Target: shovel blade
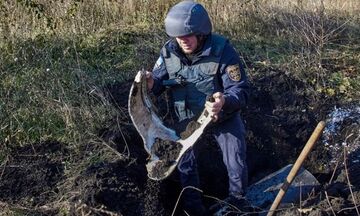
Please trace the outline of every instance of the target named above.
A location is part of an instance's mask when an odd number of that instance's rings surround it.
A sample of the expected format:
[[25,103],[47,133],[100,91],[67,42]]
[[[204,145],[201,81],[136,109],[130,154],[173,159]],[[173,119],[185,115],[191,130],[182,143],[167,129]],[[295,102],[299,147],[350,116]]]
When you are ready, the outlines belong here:
[[[282,185],[290,171],[293,165],[289,164],[283,168],[265,177],[259,181],[252,185],[248,187],[246,195],[247,200],[255,207],[266,209],[270,206],[275,199]],[[281,203],[293,203],[297,202],[301,199],[306,199],[309,193],[313,191],[317,187],[321,185],[314,176],[310,172],[303,168],[301,168],[292,183],[289,187]]]

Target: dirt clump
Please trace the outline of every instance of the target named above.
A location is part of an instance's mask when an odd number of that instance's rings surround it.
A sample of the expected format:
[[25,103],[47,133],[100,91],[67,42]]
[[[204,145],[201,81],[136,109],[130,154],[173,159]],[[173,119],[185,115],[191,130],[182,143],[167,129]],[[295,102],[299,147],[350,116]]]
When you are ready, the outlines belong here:
[[172,162],[176,160],[182,148],[182,146],[180,143],[169,140],[163,140],[159,138],[155,138],[155,141],[152,147],[152,153],[159,157],[160,160]]
[[152,169],[148,169],[149,175],[151,177],[155,179],[159,179],[163,178],[165,173],[170,169],[170,167],[176,163],[176,160],[179,156],[182,146],[180,143],[169,140],[163,140],[159,138],[155,138],[155,141],[151,149],[152,155],[156,155],[159,159],[159,160],[154,162],[155,164],[150,168]]

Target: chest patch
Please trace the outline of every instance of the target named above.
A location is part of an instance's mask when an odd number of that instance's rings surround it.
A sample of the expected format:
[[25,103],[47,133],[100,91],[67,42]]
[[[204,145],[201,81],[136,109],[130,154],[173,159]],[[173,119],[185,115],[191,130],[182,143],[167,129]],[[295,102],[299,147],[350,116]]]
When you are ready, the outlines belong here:
[[240,68],[238,64],[234,65],[229,65],[226,69],[226,71],[230,79],[234,81],[240,81],[241,79],[241,75]]

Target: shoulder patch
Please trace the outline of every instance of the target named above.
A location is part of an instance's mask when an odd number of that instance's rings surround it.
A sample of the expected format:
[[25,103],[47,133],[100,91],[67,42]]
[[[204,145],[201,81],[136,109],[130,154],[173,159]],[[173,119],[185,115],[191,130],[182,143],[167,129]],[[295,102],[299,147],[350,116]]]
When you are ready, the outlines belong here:
[[234,65],[231,65],[227,66],[226,71],[230,79],[234,81],[240,81],[241,79],[241,73],[240,68],[238,64]]

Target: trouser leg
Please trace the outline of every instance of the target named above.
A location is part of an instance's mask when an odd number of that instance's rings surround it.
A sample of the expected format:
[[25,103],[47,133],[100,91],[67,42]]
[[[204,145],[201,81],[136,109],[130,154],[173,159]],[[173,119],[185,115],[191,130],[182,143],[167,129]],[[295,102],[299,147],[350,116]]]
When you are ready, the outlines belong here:
[[184,205],[184,209],[188,210],[195,213],[194,215],[200,215],[204,208],[202,202],[202,196],[201,192],[193,188],[199,189],[200,186],[196,160],[192,147],[183,155],[178,164],[178,170],[180,175],[180,179],[182,186],[184,190],[182,196],[183,203]]
[[247,186],[248,172],[246,161],[245,129],[240,116],[236,116],[221,123],[219,127],[214,128],[214,135],[222,151],[223,157],[223,161],[226,167],[228,172],[229,182],[229,195],[243,195]]

